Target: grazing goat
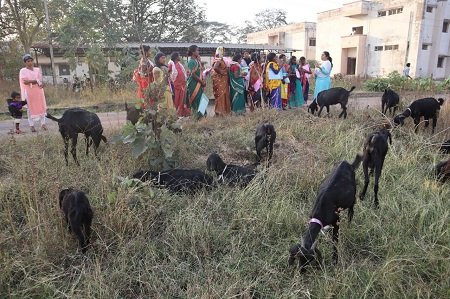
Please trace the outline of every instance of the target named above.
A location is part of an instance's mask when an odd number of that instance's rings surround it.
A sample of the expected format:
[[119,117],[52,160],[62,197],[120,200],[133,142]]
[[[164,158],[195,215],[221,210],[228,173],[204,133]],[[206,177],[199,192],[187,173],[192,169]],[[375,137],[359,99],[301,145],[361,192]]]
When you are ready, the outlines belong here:
[[[382,114],[386,114],[388,110],[391,115],[394,116],[399,104],[399,96],[397,93],[390,89],[385,89],[385,90],[382,96],[382,102],[381,100],[382,106]],[[393,111],[392,113],[392,109],[393,107]]]
[[140,109],[136,109],[136,107],[134,106],[129,106],[127,105],[129,104],[125,103],[126,116],[126,120],[130,121],[134,126],[142,116],[142,110]]
[[354,211],[353,209],[356,201],[356,188],[355,171],[358,167],[362,159],[361,155],[357,155],[352,165],[345,161],[341,161],[329,175],[324,180],[320,185],[316,201],[312,211],[308,227],[301,240],[301,243],[293,245],[290,249],[290,255],[287,264],[292,265],[297,257],[299,260],[299,264],[301,271],[308,264],[315,260],[321,262],[320,252],[316,248],[318,234],[324,227],[333,226],[333,247],[334,249],[333,258],[336,264],[338,259],[337,246],[339,235],[339,228],[340,212],[348,208],[348,214],[349,222],[351,222]]
[[340,87],[331,88],[323,91],[319,93],[316,100],[315,100],[309,105],[308,110],[313,114],[318,110],[318,106],[320,106],[320,109],[318,113],[318,117],[320,117],[322,111],[325,106],[329,114],[329,106],[332,105],[340,104],[343,111],[339,114],[339,118],[344,117],[345,120],[347,116],[347,106],[348,100],[350,93],[356,88],[353,85],[349,91],[344,88]]
[[[64,153],[66,164],[68,166],[68,152],[69,140],[72,140],[72,144],[71,151],[73,158],[77,165],[80,165],[76,155],[76,148],[78,136],[78,132],[84,134],[86,138],[86,155],[88,155],[89,147],[93,142],[94,146],[94,151],[96,156],[101,139],[106,143],[107,141],[106,137],[102,135],[103,133],[103,129],[99,117],[94,113],[78,108],[72,108],[65,111],[60,119],[58,119],[49,114],[45,117],[58,122],[59,130],[63,138],[64,144],[65,146]],[[88,139],[92,138],[92,142]]]
[[379,181],[384,163],[385,157],[388,151],[388,140],[390,145],[392,142],[392,137],[390,133],[387,129],[383,129],[369,135],[366,139],[364,144],[363,157],[363,163],[362,161],[364,176],[364,186],[362,191],[360,194],[360,199],[363,200],[365,196],[368,187],[369,181],[369,167],[371,171],[371,175],[375,171],[375,178],[374,191],[375,197],[374,202],[377,207],[379,206],[378,195]]
[[438,180],[442,182],[444,182],[450,179],[450,158],[448,161],[444,161],[439,163],[435,166],[435,174]]
[[394,124],[404,126],[404,119],[411,116],[414,120],[415,128],[415,132],[417,133],[421,117],[424,117],[425,122],[425,127],[428,127],[430,118],[434,119],[433,120],[432,129],[432,133],[434,133],[437,121],[438,113],[440,106],[444,103],[444,99],[440,98],[437,100],[434,98],[422,98],[424,99],[419,99],[411,103],[411,105],[401,114],[395,116],[394,120]]
[[446,141],[441,145],[440,150],[442,153],[446,154],[450,154],[450,139]]
[[89,240],[91,232],[91,226],[93,214],[89,201],[85,193],[81,191],[69,188],[61,191],[59,195],[59,205],[64,214],[65,219],[69,226],[69,232],[74,232],[78,239],[80,247],[83,253],[85,253],[89,244]]
[[194,193],[204,188],[209,189],[214,185],[212,177],[206,174],[202,171],[197,169],[172,169],[165,171],[161,172],[151,171],[141,171],[134,174],[133,177],[139,179],[144,182],[150,180],[157,185],[163,187],[167,187],[171,193]]
[[265,148],[266,148],[268,155],[268,160],[271,160],[273,153],[273,146],[275,142],[276,138],[276,133],[275,129],[273,125],[269,123],[264,123],[257,127],[255,137],[255,141],[256,151],[258,159],[258,162],[261,161],[261,151]]
[[225,164],[219,155],[213,152],[208,158],[206,163],[208,171],[215,171],[219,178],[219,182],[226,184],[230,186],[234,186],[239,185],[244,187],[248,185],[255,176],[257,172],[253,169],[249,168],[235,165],[231,164]]

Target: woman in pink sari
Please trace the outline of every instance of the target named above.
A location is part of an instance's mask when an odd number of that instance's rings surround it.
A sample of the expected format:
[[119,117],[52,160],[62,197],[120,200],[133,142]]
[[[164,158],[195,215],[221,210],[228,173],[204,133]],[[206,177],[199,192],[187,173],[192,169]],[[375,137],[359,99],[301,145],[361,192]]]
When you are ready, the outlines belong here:
[[43,130],[47,130],[45,123],[45,119],[47,108],[46,101],[43,88],[42,75],[40,68],[33,67],[33,59],[30,54],[24,54],[23,59],[26,66],[20,70],[19,77],[19,81],[21,90],[21,94],[23,98],[27,100],[28,114],[28,121],[32,132],[36,132],[34,125],[34,120],[40,120],[41,126]]

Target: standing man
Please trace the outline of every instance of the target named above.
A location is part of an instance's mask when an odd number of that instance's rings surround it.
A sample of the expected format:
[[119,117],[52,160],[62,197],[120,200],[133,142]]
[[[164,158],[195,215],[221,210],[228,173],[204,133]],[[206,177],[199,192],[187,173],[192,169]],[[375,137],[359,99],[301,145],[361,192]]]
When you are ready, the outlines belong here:
[[20,70],[19,77],[19,81],[21,90],[21,94],[27,102],[28,112],[28,121],[31,128],[31,132],[36,132],[34,125],[35,120],[40,120],[40,123],[43,130],[47,130],[45,123],[45,117],[47,113],[47,108],[45,96],[43,88],[42,74],[40,68],[34,67],[33,64],[33,59],[30,54],[26,54],[22,57],[25,64],[25,67]]
[[411,79],[413,78],[409,75],[410,69],[410,63],[407,63],[404,69],[403,70],[403,76],[407,78]]

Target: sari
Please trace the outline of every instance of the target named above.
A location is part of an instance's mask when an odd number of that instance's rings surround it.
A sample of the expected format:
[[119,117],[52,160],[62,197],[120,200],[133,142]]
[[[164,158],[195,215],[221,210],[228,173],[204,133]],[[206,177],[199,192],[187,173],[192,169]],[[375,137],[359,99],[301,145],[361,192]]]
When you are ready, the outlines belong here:
[[[245,106],[244,87],[245,89],[244,83],[244,79],[241,75],[241,67],[238,62],[233,62],[230,68],[230,90],[232,111],[238,114],[241,114],[245,112]],[[237,77],[236,75],[237,72]]]
[[308,99],[309,89],[309,77],[310,75],[305,71],[310,71],[310,67],[309,64],[305,64],[299,68],[300,72],[300,80],[302,85],[303,91],[303,95],[305,103],[306,103]]
[[184,117],[190,115],[190,111],[186,106],[184,101],[186,96],[186,79],[187,77],[186,72],[183,66],[180,62],[176,62],[170,61],[168,67],[169,77],[172,84],[174,96],[174,102],[175,108],[179,117]]
[[263,79],[262,78],[262,74],[263,72],[261,64],[253,62],[250,65],[249,83],[248,92],[250,96],[252,102],[250,104],[250,110],[253,111],[254,109],[255,104],[257,107],[261,105],[261,95]]
[[[199,106],[201,98],[203,94],[203,89],[201,85],[198,81],[194,79],[193,74],[195,74],[200,79],[202,75],[202,69],[201,62],[191,57],[188,63],[188,67],[190,71],[190,74],[187,80],[187,84],[186,99],[185,99],[187,106],[192,108],[192,113],[198,117],[203,116],[198,111]],[[206,112],[205,115],[206,117]]]
[[139,98],[143,99],[145,98],[145,94],[144,92],[153,81],[154,81],[152,72],[154,65],[149,58],[147,61],[145,64],[141,59],[141,61],[138,67],[134,71],[132,80],[136,82],[138,86],[137,95]]
[[28,115],[30,126],[33,122],[32,119],[40,118],[42,123],[45,123],[45,119],[47,108],[46,100],[43,88],[38,86],[37,84],[25,84],[23,80],[35,80],[42,83],[42,74],[40,68],[34,67],[33,70],[26,68],[21,68],[19,75],[19,80],[21,92],[22,97],[27,101],[27,105]]
[[[288,90],[288,86],[289,84],[284,82],[284,80],[283,80],[281,85],[281,89],[282,107],[284,108],[287,106],[288,102],[289,94]],[[287,64],[283,66],[281,70],[284,73],[288,73],[289,67]]]
[[[229,79],[228,68],[223,58],[223,48],[219,47],[216,52],[215,59],[213,63],[211,74],[212,77],[213,91],[215,99],[215,115],[223,116],[231,114],[230,92],[229,87]],[[214,69],[217,68],[218,70]]]
[[296,64],[291,64],[289,70],[289,74],[290,72],[289,79],[290,81],[289,86],[289,99],[288,104],[290,108],[302,107],[304,103],[303,92],[301,83],[300,78],[300,74],[298,70],[298,65]]
[[269,79],[269,69],[270,69],[276,74],[277,74],[281,71],[277,63],[271,61],[271,62],[267,63],[265,67],[265,75],[264,73],[265,79],[265,86],[269,93],[269,98],[271,108],[280,109],[282,108],[281,91],[281,80],[277,79]]
[[317,95],[322,91],[327,90],[331,88],[331,79],[330,75],[332,67],[331,62],[327,60],[323,62],[319,69],[316,69],[315,74],[316,82],[315,80],[314,100],[318,99],[317,98]]

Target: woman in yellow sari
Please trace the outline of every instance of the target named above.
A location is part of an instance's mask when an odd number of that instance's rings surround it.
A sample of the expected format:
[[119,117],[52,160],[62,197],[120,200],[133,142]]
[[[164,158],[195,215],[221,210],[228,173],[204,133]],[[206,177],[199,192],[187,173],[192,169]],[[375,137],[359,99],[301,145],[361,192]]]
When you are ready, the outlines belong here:
[[269,92],[269,97],[270,107],[277,109],[282,109],[281,90],[281,79],[270,79],[270,74],[278,75],[281,69],[276,61],[276,53],[269,53],[267,57],[268,62],[265,67],[264,82],[266,88]]

